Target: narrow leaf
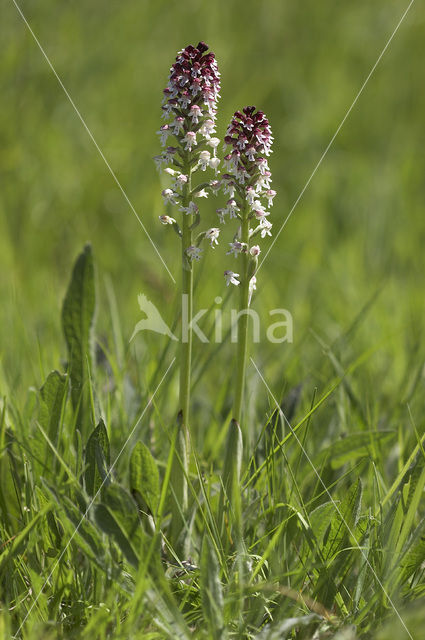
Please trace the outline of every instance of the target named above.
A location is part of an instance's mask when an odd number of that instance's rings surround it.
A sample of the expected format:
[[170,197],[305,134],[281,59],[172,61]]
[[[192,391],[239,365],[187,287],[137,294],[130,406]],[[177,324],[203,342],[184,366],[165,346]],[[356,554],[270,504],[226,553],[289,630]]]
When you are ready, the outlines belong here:
[[220,640],[225,637],[224,632],[223,609],[223,593],[219,575],[219,563],[214,549],[208,537],[205,536],[202,543],[200,573],[201,593],[202,607],[208,626],[210,633],[210,637],[214,640]]
[[95,518],[98,525],[105,534],[112,537],[115,542],[120,549],[126,559],[133,567],[138,568],[138,556],[131,542],[109,509],[103,504],[99,504],[95,506]]
[[103,482],[107,477],[107,471],[110,464],[110,449],[108,436],[104,422],[101,419],[98,424],[89,437],[86,448],[85,457],[86,468],[85,475],[85,484],[87,493],[91,496],[96,494]]
[[79,408],[79,421],[88,421],[88,401],[86,385],[88,377],[88,371],[91,367],[91,342],[95,308],[95,287],[93,258],[91,246],[87,244],[75,263],[70,283],[64,301],[62,311],[62,325],[68,351],[69,371],[71,386],[71,396],[74,409]]
[[151,453],[144,443],[138,442],[133,449],[130,459],[130,489],[132,494],[138,502],[141,508],[155,515],[159,504],[160,492],[159,472],[154,459]]
[[57,446],[57,437],[61,416],[63,401],[67,386],[66,384],[67,376],[60,373],[54,369],[48,376],[44,384],[40,390],[40,398],[39,421],[51,441]]

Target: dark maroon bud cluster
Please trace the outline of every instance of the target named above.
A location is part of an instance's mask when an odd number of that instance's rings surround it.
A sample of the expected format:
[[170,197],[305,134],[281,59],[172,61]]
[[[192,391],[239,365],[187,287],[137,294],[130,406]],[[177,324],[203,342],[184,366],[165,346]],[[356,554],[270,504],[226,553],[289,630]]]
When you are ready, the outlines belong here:
[[229,171],[235,176],[239,183],[243,184],[248,183],[259,191],[266,185],[264,179],[260,179],[261,176],[270,178],[270,174],[267,161],[265,157],[270,155],[273,138],[269,122],[263,111],[256,111],[254,106],[247,106],[241,111],[236,111],[228,127],[224,141],[231,149],[224,158]]
[[[220,88],[220,75],[215,57],[212,52],[207,53],[209,47],[203,42],[199,42],[196,47],[189,45],[178,53],[175,63],[171,66],[168,84],[164,91],[164,96],[162,108],[164,119],[169,121],[158,130],[163,148],[167,145],[168,136],[175,136],[184,150],[191,152],[199,143],[199,136],[203,137],[208,142],[215,131],[215,121]],[[160,164],[161,157],[155,158]]]

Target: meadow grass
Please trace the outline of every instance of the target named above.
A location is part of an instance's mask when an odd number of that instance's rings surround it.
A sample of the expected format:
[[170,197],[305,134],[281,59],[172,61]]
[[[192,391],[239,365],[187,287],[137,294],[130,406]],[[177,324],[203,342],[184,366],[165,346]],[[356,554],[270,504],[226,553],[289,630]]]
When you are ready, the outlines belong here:
[[[4,4],[1,127],[3,139],[0,238],[2,352],[0,438],[0,638],[249,638],[418,640],[424,637],[425,620],[423,564],[425,560],[423,490],[425,484],[423,402],[423,125],[424,93],[420,86],[423,22],[415,5],[263,266],[254,305],[265,328],[270,321],[268,309],[285,306],[294,316],[294,343],[253,345],[247,369],[243,441],[227,442],[235,382],[234,347],[228,341],[230,299],[224,295],[221,267],[208,255],[195,274],[195,307],[212,308],[203,325],[212,342],[193,344],[191,455],[189,468],[179,456],[177,442],[178,374],[175,345],[165,337],[145,332],[128,341],[138,320],[137,293],[147,293],[171,328],[178,317],[179,295],[12,4]],[[236,105],[260,103],[272,121],[276,149],[273,158],[273,184],[278,193],[272,217],[284,220],[405,8],[398,2],[303,3],[238,1],[179,5],[125,2],[112,9],[99,2],[79,7],[44,0],[35,7],[23,2],[21,6],[174,274],[179,274],[179,254],[154,220],[162,213],[161,186],[150,157],[156,154],[160,96],[173,53],[189,42],[205,39],[219,56],[223,82],[221,136]],[[172,465],[179,467],[188,489],[188,505],[180,514],[185,525],[184,548],[175,549],[170,534],[175,491]],[[222,295],[225,341],[214,343],[213,300]],[[213,226],[214,206],[205,211]]]

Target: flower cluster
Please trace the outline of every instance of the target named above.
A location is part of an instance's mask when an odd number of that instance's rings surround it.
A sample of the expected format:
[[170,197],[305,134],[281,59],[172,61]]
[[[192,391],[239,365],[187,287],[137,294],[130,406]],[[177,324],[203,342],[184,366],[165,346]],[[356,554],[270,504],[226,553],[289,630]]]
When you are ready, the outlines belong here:
[[[208,197],[210,192],[217,193],[217,181],[205,182],[193,188],[192,181],[192,173],[197,170],[204,172],[209,168],[217,173],[220,161],[216,153],[220,140],[214,136],[217,105],[220,87],[220,76],[214,54],[208,51],[208,47],[203,41],[195,47],[190,45],[178,53],[176,61],[171,67],[168,84],[165,90],[162,108],[165,121],[158,132],[164,151],[154,158],[159,169],[166,167],[164,172],[172,178],[171,187],[164,189],[162,193],[164,204],[177,205],[186,220],[185,225],[191,224],[191,230],[200,222],[199,209],[194,199]],[[201,251],[199,245],[202,240],[207,240],[213,248],[216,243],[220,229],[212,228],[199,235],[196,245],[188,245],[184,251],[190,261],[200,259]],[[172,224],[179,235],[182,236],[179,226],[173,218],[163,215],[158,218],[163,225]],[[170,135],[173,139],[173,146],[168,146]]]
[[[216,209],[221,223],[233,218],[239,219],[241,224],[228,253],[237,257],[239,253],[249,254],[254,265],[254,273],[260,250],[259,245],[249,246],[250,239],[259,234],[262,238],[271,234],[272,224],[268,221],[269,212],[267,208],[271,206],[276,193],[271,187],[271,174],[267,159],[270,154],[273,137],[268,120],[262,111],[256,111],[254,106],[249,106],[240,111],[236,111],[227,130],[225,138],[226,152],[224,160],[227,173],[223,174],[220,179],[220,185],[229,197],[225,208]],[[225,271],[226,284],[239,284],[234,273],[231,279]],[[250,276],[250,289],[255,288],[255,277],[252,272]]]
[[[203,41],[195,47],[191,45],[179,52],[170,70],[169,81],[164,93],[162,109],[164,118],[167,122],[161,126],[158,132],[162,145],[166,150],[154,158],[159,168],[170,163],[180,168],[187,158],[187,153],[196,152],[196,157],[191,159],[191,166],[197,166],[204,170],[209,166],[217,171],[219,161],[216,157],[216,149],[219,143],[218,138],[214,138],[217,103],[220,87],[220,76],[214,54],[208,51],[208,47]],[[169,136],[174,138],[176,146],[167,146]]]

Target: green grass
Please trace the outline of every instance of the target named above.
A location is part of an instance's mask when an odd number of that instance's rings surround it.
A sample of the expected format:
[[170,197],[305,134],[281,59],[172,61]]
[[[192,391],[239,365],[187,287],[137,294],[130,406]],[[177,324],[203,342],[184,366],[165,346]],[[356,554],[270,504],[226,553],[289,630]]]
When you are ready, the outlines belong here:
[[[137,293],[145,292],[172,326],[178,306],[177,292],[11,1],[2,5],[0,251],[1,400],[0,431],[0,637],[44,638],[253,638],[405,640],[422,638],[425,624],[424,577],[424,441],[423,152],[425,94],[421,85],[424,22],[420,5],[415,3],[260,271],[253,305],[267,327],[269,309],[286,306],[294,317],[294,343],[253,345],[247,380],[240,486],[233,486],[226,471],[227,435],[234,389],[233,345],[194,342],[192,456],[188,477],[190,510],[183,557],[177,557],[169,541],[178,387],[175,345],[162,336],[142,332],[128,343],[139,316]],[[246,103],[265,109],[276,137],[271,163],[277,195],[272,213],[275,230],[283,222],[407,5],[398,1],[295,3],[284,0],[202,3],[139,2],[72,4],[44,0],[36,5],[22,1],[23,11],[173,273],[180,273],[174,239],[156,224],[162,210],[161,184],[151,159],[157,152],[161,92],[177,49],[203,38],[217,54],[223,81],[218,128],[221,136],[234,109]],[[73,263],[88,239],[95,255],[96,323],[91,330],[91,304],[72,304],[78,341],[60,317]],[[223,290],[224,243],[200,265],[195,278],[195,308],[209,307]],[[205,216],[215,223],[214,203],[207,202]],[[290,424],[277,411],[277,400]]]

